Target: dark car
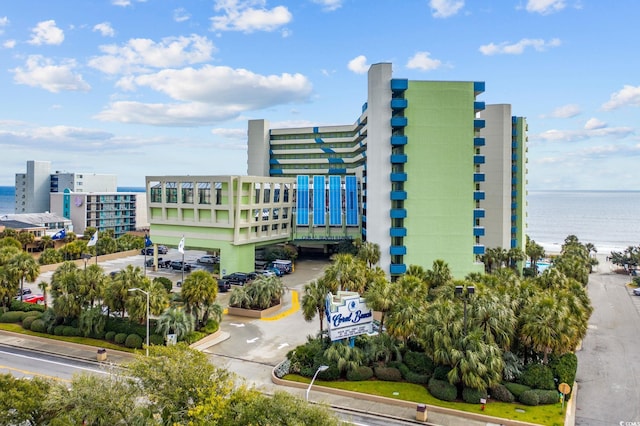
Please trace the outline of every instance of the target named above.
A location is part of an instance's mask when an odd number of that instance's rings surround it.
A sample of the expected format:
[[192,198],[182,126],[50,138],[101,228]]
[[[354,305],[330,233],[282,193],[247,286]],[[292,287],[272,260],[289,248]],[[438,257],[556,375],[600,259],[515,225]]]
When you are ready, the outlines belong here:
[[171,269],[176,270],[192,271],[190,270],[192,269],[191,265],[185,262],[181,261],[172,261],[170,264]]
[[232,284],[237,284],[242,285],[246,284],[249,280],[248,274],[239,272],[234,272],[234,273],[227,275],[223,276],[222,279],[227,280]]
[[[146,247],[141,250],[141,254],[149,256],[154,254],[154,248],[152,247]],[[157,247],[158,249],[158,254],[166,254],[168,253],[168,249],[165,245],[161,245]]]
[[231,282],[230,284],[229,280],[223,279],[219,279],[218,282],[218,288],[219,292],[226,292],[230,290],[231,288]]

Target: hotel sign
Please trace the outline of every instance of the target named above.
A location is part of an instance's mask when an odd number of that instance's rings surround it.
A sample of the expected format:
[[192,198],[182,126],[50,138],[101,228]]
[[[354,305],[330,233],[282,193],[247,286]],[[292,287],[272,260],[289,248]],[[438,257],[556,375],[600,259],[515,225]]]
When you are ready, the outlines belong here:
[[348,338],[358,335],[372,332],[373,326],[373,312],[366,304],[363,298],[356,292],[351,292],[339,291],[336,296],[328,292],[325,302],[325,314],[328,322],[329,336],[332,341]]

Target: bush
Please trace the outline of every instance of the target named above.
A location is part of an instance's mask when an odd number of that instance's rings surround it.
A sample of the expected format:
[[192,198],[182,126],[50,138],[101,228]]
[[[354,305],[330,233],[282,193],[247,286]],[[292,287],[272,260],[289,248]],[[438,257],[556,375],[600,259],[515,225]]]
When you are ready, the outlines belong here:
[[547,365],[533,363],[526,366],[524,371],[519,380],[521,383],[535,389],[539,389],[552,390],[556,388],[552,369]]
[[499,384],[490,389],[490,396],[497,401],[511,403],[515,401],[515,397],[507,388],[507,387],[501,384]]
[[[402,363],[393,363],[400,371],[404,379],[408,382],[416,384],[427,384],[432,375],[426,374],[420,374],[410,370],[408,366]],[[389,366],[392,366],[390,362]]]
[[19,311],[26,312],[33,311],[44,312],[45,310],[44,305],[35,304],[31,303],[21,302],[18,300],[12,300],[10,307],[10,311]]
[[219,330],[219,324],[215,321],[211,319],[210,319],[204,327],[199,330],[203,332],[203,333],[210,334],[212,334]]
[[348,371],[346,376],[347,380],[352,381],[364,381],[368,380],[373,377],[373,371],[371,367],[365,366],[361,366],[357,368],[349,371]]
[[34,320],[38,319],[38,317],[34,316],[26,316],[22,321],[22,326],[25,330],[29,330],[31,329],[31,325]]
[[143,340],[139,335],[135,334],[129,334],[126,338],[124,345],[128,348],[138,349],[142,348],[143,344]]
[[513,394],[516,399],[519,399],[522,393],[531,389],[529,386],[524,385],[516,383],[507,382],[504,385],[507,389],[509,391]]
[[540,405],[553,404],[557,403],[559,400],[559,393],[554,390],[547,390],[535,389],[531,391],[537,394]]
[[206,334],[198,331],[193,331],[184,336],[184,341],[189,345],[194,343],[200,340],[205,337],[206,337]]
[[448,366],[438,365],[440,366],[435,367],[433,374],[433,378],[437,380],[448,381],[448,377],[447,376],[452,367]]
[[159,282],[163,285],[167,292],[167,293],[171,293],[173,286],[173,284],[171,280],[165,277],[156,277],[152,280],[155,282]]
[[524,404],[530,406],[535,406],[539,405],[539,397],[535,390],[531,389],[533,390],[528,390],[522,393],[519,398],[519,401]]
[[480,399],[487,399],[487,391],[484,389],[480,390],[471,388],[465,386],[462,391],[462,399],[468,403],[477,404],[481,403]]
[[44,333],[46,330],[46,323],[41,319],[35,319],[31,324],[31,331],[35,332]]
[[44,312],[38,311],[29,311],[23,313],[23,319],[30,316],[34,316],[37,318],[38,318],[42,317],[43,313]]
[[128,336],[126,333],[117,333],[114,338],[114,343],[119,344],[124,344],[125,341]]
[[70,326],[64,326],[63,331],[63,336],[73,337],[77,337],[82,335],[81,331],[78,328]]
[[67,326],[61,325],[56,325],[53,330],[53,334],[57,336],[62,336],[63,334],[64,328]]
[[453,385],[446,381],[433,378],[430,379],[427,387],[429,391],[435,398],[446,401],[454,401],[457,396],[457,388]]
[[11,311],[3,313],[0,317],[0,323],[17,323],[21,321],[22,319],[23,312],[19,311]]
[[402,375],[399,369],[392,367],[376,367],[374,371],[375,371],[375,376],[379,379],[385,381],[393,381],[397,382],[402,380]]
[[149,338],[150,344],[151,345],[161,346],[165,344],[164,338],[163,336],[156,334],[151,334]]
[[[341,375],[340,371],[335,363],[323,364],[329,366],[328,369],[318,374],[318,378],[322,380],[329,381],[334,381],[339,379]],[[315,366],[314,373],[316,372],[318,366]]]
[[110,331],[105,333],[105,340],[112,342],[113,342],[116,334],[114,331]]
[[574,383],[577,370],[578,361],[577,356],[573,353],[567,353],[554,360],[551,364],[553,370],[554,376],[558,379],[558,383],[568,383],[572,388]]
[[425,353],[409,351],[403,356],[403,361],[410,370],[410,371],[418,374],[427,375],[432,375],[434,371],[434,366],[433,362],[429,356],[428,357]]

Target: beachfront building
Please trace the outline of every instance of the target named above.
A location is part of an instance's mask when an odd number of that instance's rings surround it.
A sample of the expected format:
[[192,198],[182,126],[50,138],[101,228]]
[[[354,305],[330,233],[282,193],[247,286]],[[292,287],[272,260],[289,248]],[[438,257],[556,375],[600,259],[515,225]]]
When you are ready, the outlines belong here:
[[146,193],[138,192],[73,192],[66,188],[64,192],[50,193],[50,200],[51,211],[72,221],[74,232],[79,235],[83,234],[87,227],[93,227],[102,232],[112,229],[115,239],[129,232],[149,226],[146,217]]
[[[347,125],[273,129],[266,120],[251,120],[248,125],[248,175],[284,176],[296,178],[295,207],[292,230],[292,243],[302,246],[314,244],[328,247],[342,239],[358,238],[378,244],[381,250],[380,266],[392,277],[402,275],[411,264],[430,268],[434,260],[441,259],[447,262],[456,277],[484,270],[480,260],[485,248],[485,222],[489,213],[485,208],[487,188],[494,181],[513,178],[515,172],[520,179],[514,183],[519,193],[515,195],[516,200],[524,200],[524,160],[526,124],[523,119],[515,118],[519,132],[518,171],[511,167],[485,169],[486,159],[494,150],[485,151],[486,142],[481,133],[494,116],[481,117],[486,105],[476,98],[485,91],[484,82],[416,81],[393,77],[391,63],[371,65],[368,75],[368,98],[356,123]],[[525,206],[516,202],[508,217],[497,218],[490,225],[519,243],[524,227]],[[513,138],[496,139],[491,143],[513,145]]]
[[182,240],[184,249],[202,249],[219,254],[221,274],[239,271],[254,271],[255,250],[262,246],[288,242],[291,238],[291,220],[294,206],[293,189],[295,179],[284,177],[226,176],[146,176],[146,189],[148,204],[148,219],[151,225],[150,232],[153,243],[179,247]]

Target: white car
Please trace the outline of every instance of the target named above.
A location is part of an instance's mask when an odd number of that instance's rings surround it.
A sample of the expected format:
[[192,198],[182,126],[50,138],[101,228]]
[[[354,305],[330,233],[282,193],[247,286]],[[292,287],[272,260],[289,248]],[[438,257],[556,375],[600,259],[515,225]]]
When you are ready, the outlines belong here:
[[199,263],[206,264],[210,264],[219,263],[219,257],[217,256],[210,255],[206,255],[201,257],[196,261]]
[[638,288],[633,289],[633,294],[637,296],[640,296],[640,287],[636,287]]
[[257,270],[254,272],[258,275],[261,275],[267,277],[276,276],[275,272],[268,270]]

